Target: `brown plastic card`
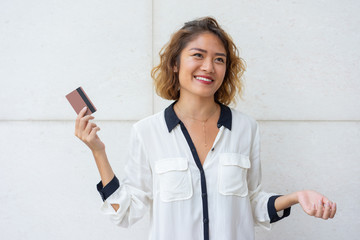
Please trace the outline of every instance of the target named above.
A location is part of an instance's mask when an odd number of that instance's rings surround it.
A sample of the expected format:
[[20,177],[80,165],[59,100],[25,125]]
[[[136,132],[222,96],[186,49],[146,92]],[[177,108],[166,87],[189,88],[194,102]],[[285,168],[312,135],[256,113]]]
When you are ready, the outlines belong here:
[[87,111],[86,111],[85,115],[88,115],[93,113],[97,110],[85,92],[82,87],[77,88],[77,89],[66,95],[67,100],[68,100],[74,109],[77,114],[86,106],[88,107]]

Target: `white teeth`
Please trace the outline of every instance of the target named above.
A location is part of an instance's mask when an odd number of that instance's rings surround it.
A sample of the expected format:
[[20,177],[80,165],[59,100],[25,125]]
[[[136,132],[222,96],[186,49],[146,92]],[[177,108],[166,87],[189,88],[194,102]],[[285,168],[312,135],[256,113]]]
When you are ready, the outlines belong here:
[[196,79],[205,81],[210,82],[212,82],[212,80],[206,78],[200,77],[195,77]]

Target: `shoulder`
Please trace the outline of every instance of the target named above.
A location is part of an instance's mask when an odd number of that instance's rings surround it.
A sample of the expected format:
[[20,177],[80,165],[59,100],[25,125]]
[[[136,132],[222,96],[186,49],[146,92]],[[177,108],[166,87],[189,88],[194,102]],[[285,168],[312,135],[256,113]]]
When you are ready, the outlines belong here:
[[232,128],[231,132],[241,140],[238,141],[243,141],[251,143],[249,144],[257,143],[257,140],[260,135],[260,131],[258,122],[251,116],[244,113],[238,110],[231,108],[232,116]]
[[164,110],[147,117],[140,120],[135,123],[134,122],[133,129],[134,129],[139,132],[145,132],[150,130],[155,131],[153,130],[158,130],[159,128],[163,128],[165,125]]
[[240,125],[242,126],[249,127],[253,130],[256,130],[258,127],[258,123],[253,117],[238,110],[230,107],[232,115],[232,119],[233,127],[236,127]]

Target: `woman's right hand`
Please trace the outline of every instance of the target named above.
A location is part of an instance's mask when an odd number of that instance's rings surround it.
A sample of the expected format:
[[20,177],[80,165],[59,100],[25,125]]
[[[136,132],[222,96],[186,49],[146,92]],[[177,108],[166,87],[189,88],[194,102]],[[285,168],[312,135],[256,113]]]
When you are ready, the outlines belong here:
[[84,116],[85,113],[88,107],[84,107],[79,113],[76,119],[75,128],[75,136],[79,138],[81,140],[90,148],[92,152],[102,151],[105,150],[105,146],[98,136],[97,133],[100,129],[95,123],[89,122],[89,120],[96,118],[91,115]]

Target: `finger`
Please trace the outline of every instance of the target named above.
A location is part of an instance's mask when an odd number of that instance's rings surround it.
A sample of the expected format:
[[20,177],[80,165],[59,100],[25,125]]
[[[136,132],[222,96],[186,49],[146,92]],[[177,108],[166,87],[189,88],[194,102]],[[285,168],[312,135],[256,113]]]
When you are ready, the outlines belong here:
[[78,129],[78,130],[82,131],[85,130],[86,126],[87,126],[88,122],[90,119],[94,119],[95,117],[91,115],[86,115],[88,116],[83,117],[80,119],[80,123]]
[[331,217],[332,219],[335,215],[337,208],[336,203],[333,203],[331,209],[330,219]]
[[328,202],[330,202],[330,200],[324,196],[323,195],[322,202],[323,206],[324,205]]
[[86,105],[79,113],[77,116],[75,123],[75,135],[77,135],[77,129],[79,128],[80,120],[83,116],[87,109]]
[[100,131],[100,129],[97,125],[97,127],[92,128],[91,133],[90,131],[89,138],[91,138],[92,139],[96,137],[97,130],[98,131]]
[[324,212],[322,218],[326,220],[328,219],[331,213],[331,209],[330,204],[331,203],[327,202],[326,201],[325,206]]
[[81,119],[84,115],[86,113],[87,107],[85,106],[79,113],[77,116],[77,119]]
[[95,123],[89,122],[86,127],[84,131],[85,134],[88,135],[89,135],[93,128],[97,127],[97,125]]
[[94,127],[96,128],[93,128],[88,136],[88,141],[90,141],[94,139],[98,138],[97,133],[98,130],[99,132],[100,128],[98,127]]
[[323,207],[322,202],[320,199],[317,206],[317,210],[315,216],[316,217],[321,218],[323,215],[324,211]]
[[314,203],[311,208],[306,210],[306,213],[311,216],[314,216],[316,212],[316,206]]
[[94,117],[90,115],[89,115],[87,116],[86,116],[80,119],[78,126],[75,129],[75,135],[79,137],[79,139],[80,137],[81,139],[84,134],[84,132],[89,120],[92,119],[94,119]]

